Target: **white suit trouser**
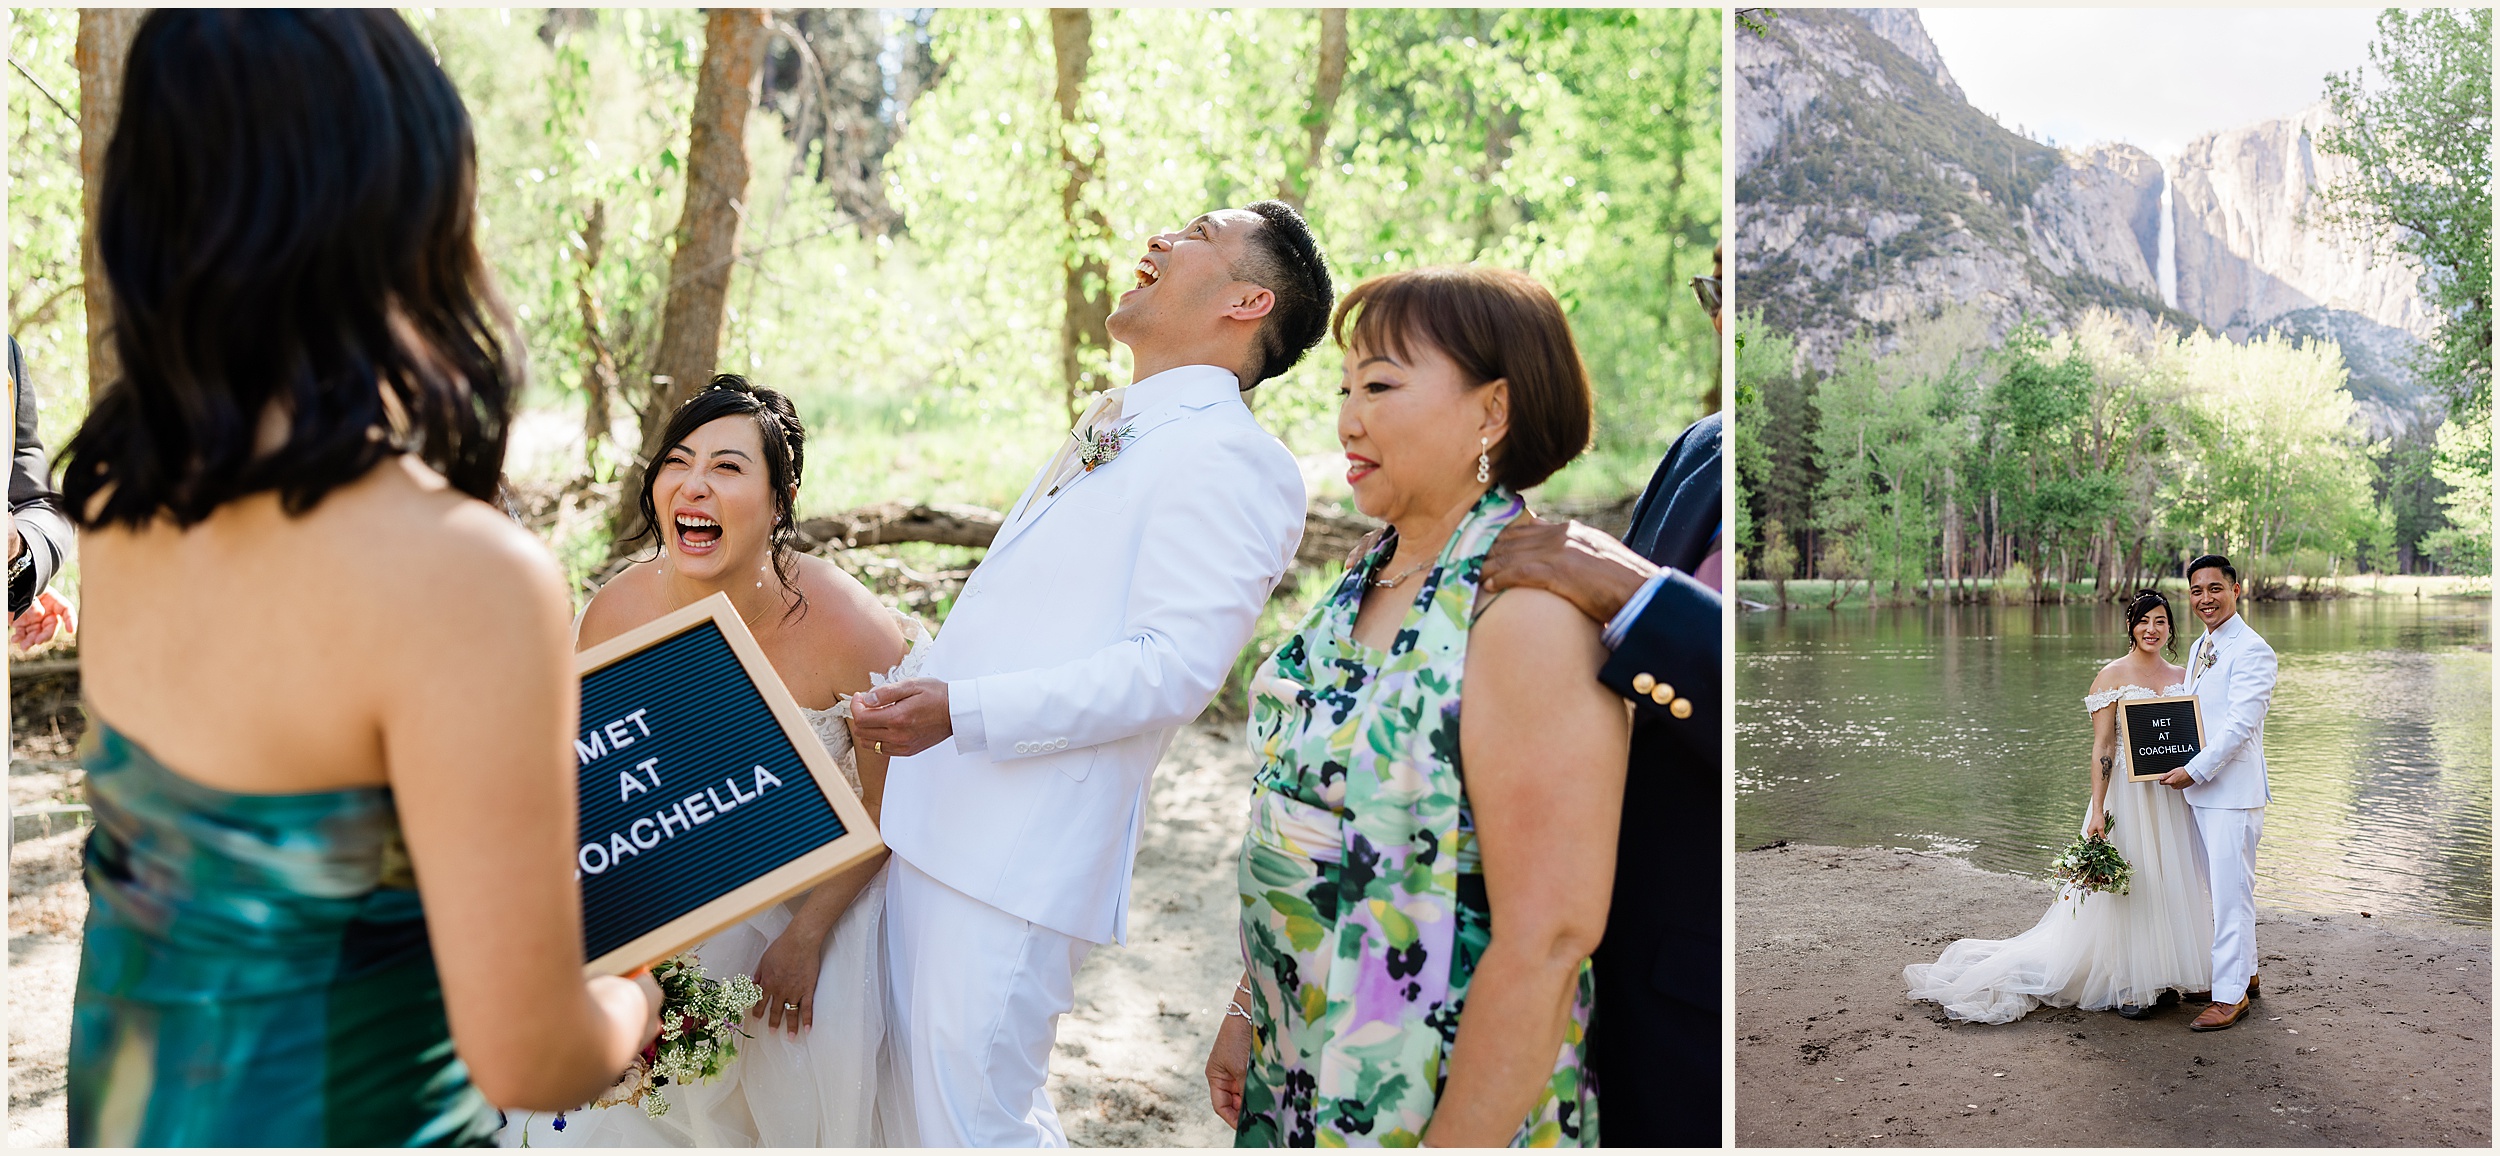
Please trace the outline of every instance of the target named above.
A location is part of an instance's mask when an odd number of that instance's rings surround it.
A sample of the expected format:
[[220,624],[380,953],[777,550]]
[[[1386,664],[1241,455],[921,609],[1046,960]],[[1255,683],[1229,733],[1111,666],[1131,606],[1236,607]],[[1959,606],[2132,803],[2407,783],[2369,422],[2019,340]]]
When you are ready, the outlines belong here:
[[1065,1147],[1065,1136],[1045,1088],[1058,1016],[1072,1008],[1074,974],[1093,944],[1029,922],[963,894],[895,857],[888,868],[886,911],[890,1039],[910,1071],[919,1144],[934,1147]]
[[2212,1000],[2222,1004],[2234,1004],[2246,997],[2249,979],[2256,971],[2254,880],[2257,847],[2263,831],[2264,807],[2241,809],[2191,807],[2195,824],[2208,866],[2214,919],[2212,954]]

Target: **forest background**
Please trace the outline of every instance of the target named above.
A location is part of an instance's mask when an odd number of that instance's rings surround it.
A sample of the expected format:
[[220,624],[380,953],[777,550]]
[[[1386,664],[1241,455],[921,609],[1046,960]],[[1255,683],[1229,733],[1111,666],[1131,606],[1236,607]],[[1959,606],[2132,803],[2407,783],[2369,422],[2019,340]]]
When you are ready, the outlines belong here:
[[[1864,325],[1821,368],[1780,321],[1751,306],[1736,322],[1737,527],[1751,596],[1776,601],[2056,600],[2118,596],[2178,571],[2193,554],[2230,552],[2262,597],[2321,595],[2377,585],[2354,575],[2460,575],[2434,589],[2487,590],[2491,564],[2491,15],[2488,9],[2382,13],[2366,70],[2329,77],[2322,95],[2334,118],[2314,147],[2351,162],[2350,175],[2323,189],[2318,225],[2343,231],[2415,274],[2437,325],[2404,366],[2429,396],[2413,421],[2373,429],[2358,368],[2330,335],[2269,332],[2231,341],[2162,303],[2100,284],[2105,300],[2077,301],[2065,316],[2032,316],[1998,339],[1976,309],[1948,305],[1902,322]],[[1906,157],[1936,152],[2016,158],[2001,172],[1977,165],[1972,228],[2014,233],[2011,213],[2058,164],[2057,150],[1960,106],[1915,123],[1881,108],[1852,108],[1851,164],[1805,156],[1776,171],[1792,188],[1738,186],[1739,212],[1752,196],[1861,195],[1887,187],[1907,213],[1928,190]],[[1749,10],[1737,35],[1759,35],[1778,14]],[[1878,253],[1906,263],[1921,252]]]
[[[550,541],[584,596],[623,557],[635,463],[668,411],[717,368],[792,395],[811,433],[800,510],[826,552],[900,602],[938,622],[996,518],[1055,446],[1083,392],[1128,380],[1102,322],[1148,237],[1212,208],[1279,196],[1304,210],[1343,290],[1374,274],[1438,263],[1481,262],[1529,271],[1564,301],[1600,400],[1595,447],[1537,495],[1545,503],[1612,506],[1639,489],[1674,433],[1717,403],[1717,342],[1686,281],[1708,273],[1720,226],[1719,14],[1716,10],[448,9],[404,12],[458,85],[476,126],[481,242],[525,339],[531,379],[508,458],[512,509]],[[82,102],[108,108],[133,16],[105,10],[16,9],[11,61],[10,324],[38,377],[45,437],[57,447],[82,419],[98,364],[82,248]],[[1317,511],[1349,514],[1333,429],[1339,358],[1326,345],[1251,396],[1258,418],[1303,458]],[[1287,583],[1261,630],[1277,633],[1321,587],[1317,573]]]

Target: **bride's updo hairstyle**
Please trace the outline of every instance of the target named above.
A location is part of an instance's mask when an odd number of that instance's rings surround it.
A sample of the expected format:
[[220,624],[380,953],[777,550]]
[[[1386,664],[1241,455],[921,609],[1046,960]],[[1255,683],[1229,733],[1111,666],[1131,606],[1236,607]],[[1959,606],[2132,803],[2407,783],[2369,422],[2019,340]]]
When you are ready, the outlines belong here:
[[[143,527],[162,517],[189,528],[229,501],[273,489],[296,516],[395,453],[414,453],[464,494],[491,501],[505,454],[509,406],[523,375],[511,329],[474,242],[474,146],[470,121],[452,84],[402,19],[389,9],[307,11],[158,9],[142,22],[129,49],[121,110],[101,166],[95,240],[110,293],[119,376],[99,386],[93,411],[64,451],[62,474],[69,515],[86,528]],[[273,426],[274,446],[257,445],[265,421]]]
[[[720,374],[672,415],[660,438],[661,456],[690,438],[700,428],[723,417],[750,416],[758,427],[775,514],[769,540],[770,562],[778,581],[796,600],[789,613],[803,614],[807,601],[794,584],[796,528],[795,491],[803,472],[805,430],[792,402],[778,391],[755,386],[738,374]],[[658,460],[644,470],[637,500],[644,530],[631,541],[664,542],[654,499]]]
[[2177,618],[2165,596],[2156,590],[2146,589],[2139,591],[2126,605],[2126,629],[2130,650],[2134,647],[2134,630],[2152,611],[2161,610],[2171,623],[2170,636],[2165,640],[2163,651],[2175,655],[2177,648]]

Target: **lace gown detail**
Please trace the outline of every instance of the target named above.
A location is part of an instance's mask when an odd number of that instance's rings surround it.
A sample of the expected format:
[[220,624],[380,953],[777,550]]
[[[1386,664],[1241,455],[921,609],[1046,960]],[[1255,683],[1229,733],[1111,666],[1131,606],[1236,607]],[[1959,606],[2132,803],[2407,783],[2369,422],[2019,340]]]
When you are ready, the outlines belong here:
[[[825,943],[811,1026],[795,1037],[750,1018],[733,1064],[712,1084],[667,1089],[668,1111],[655,1119],[634,1105],[567,1113],[565,1130],[555,1131],[551,1113],[512,1113],[500,1139],[503,1145],[540,1147],[908,1147],[917,1143],[907,1079],[886,1043],[886,979],[883,940],[885,884],[882,867],[840,916]],[[789,927],[804,894],[768,908],[693,949],[709,975],[753,974],[767,948]],[[801,709],[855,793],[862,787],[848,721],[848,698],[828,710]],[[924,659],[928,632],[915,617],[896,612],[911,650],[896,671],[870,677],[876,685],[914,675]]]
[[[2156,782],[2130,782],[2121,768],[2114,771],[2104,802],[2111,820],[2109,838],[2133,868],[2127,895],[2089,894],[2065,887],[2035,927],[2007,940],[1964,939],[1951,944],[1935,963],[1906,966],[1903,973],[1910,999],[1937,1002],[1952,1018],[1998,1024],[2021,1018],[2042,1004],[2098,1010],[2129,1004],[2149,1007],[2166,990],[2185,992],[2210,990],[2212,918],[2207,872],[2190,809],[2180,792]],[[2122,701],[2186,693],[2182,685],[2161,691],[2130,685],[2086,697],[2087,712],[2096,714]]]

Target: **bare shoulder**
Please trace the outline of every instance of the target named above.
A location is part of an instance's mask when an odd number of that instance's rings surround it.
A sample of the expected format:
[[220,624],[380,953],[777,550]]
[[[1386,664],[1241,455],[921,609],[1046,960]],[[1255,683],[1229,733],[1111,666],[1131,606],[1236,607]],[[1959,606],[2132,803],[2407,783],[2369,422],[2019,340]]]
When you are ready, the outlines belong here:
[[1604,660],[1599,626],[1563,597],[1537,587],[1516,587],[1501,592],[1483,607],[1470,632],[1469,651],[1505,668],[1538,675],[1577,670],[1591,686],[1598,686],[1593,676]]
[[576,648],[585,650],[615,637],[657,616],[659,611],[658,568],[656,562],[641,562],[629,566],[600,588],[585,608],[576,638]]
[[567,606],[561,568],[543,543],[496,508],[451,488],[441,477],[409,457],[381,464],[358,482],[340,488],[304,517],[326,523],[316,538],[339,543],[341,565],[387,601],[416,615],[458,609],[458,618],[492,622],[507,614],[564,616]]
[[811,645],[860,670],[884,670],[899,661],[905,649],[904,632],[891,611],[865,586],[830,560],[803,555],[796,559],[794,581],[809,606],[800,628]]
[[2122,656],[2107,663],[2101,669],[2090,687],[2091,693],[2100,693],[2124,685],[2122,666],[2126,659]]

